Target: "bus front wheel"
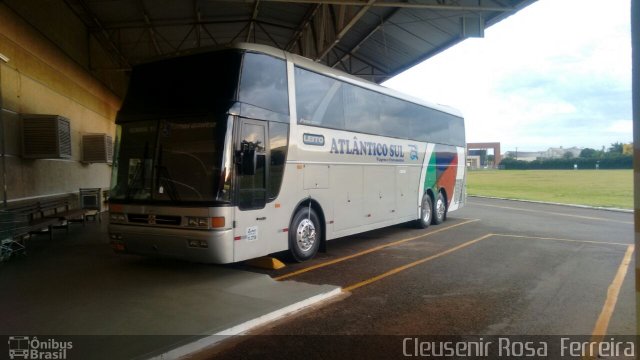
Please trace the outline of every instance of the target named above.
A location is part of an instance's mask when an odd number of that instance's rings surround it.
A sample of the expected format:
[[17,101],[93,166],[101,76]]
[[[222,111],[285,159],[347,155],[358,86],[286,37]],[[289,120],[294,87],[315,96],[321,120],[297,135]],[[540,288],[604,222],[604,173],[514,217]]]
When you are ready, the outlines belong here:
[[289,231],[289,249],[292,259],[298,262],[302,262],[313,258],[317,252],[320,246],[322,229],[321,228],[319,218],[314,210],[306,206],[299,209],[293,218]]
[[434,205],[433,212],[433,217],[432,224],[436,225],[440,224],[445,221],[446,217],[447,206],[446,205],[446,201],[442,192],[439,192]]

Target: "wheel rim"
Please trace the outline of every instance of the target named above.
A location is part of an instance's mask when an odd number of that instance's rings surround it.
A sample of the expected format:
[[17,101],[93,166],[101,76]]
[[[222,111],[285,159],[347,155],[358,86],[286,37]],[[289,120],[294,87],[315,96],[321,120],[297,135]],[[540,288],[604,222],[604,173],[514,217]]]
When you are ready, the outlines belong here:
[[428,223],[430,222],[431,212],[430,206],[428,206],[428,202],[425,200],[424,202],[423,200],[422,211],[422,215],[423,213],[422,219],[423,217],[423,222]]
[[438,218],[439,219],[444,219],[445,209],[444,201],[440,198],[439,198],[436,203],[436,210]]
[[312,248],[316,241],[316,230],[313,222],[308,219],[303,219],[299,224],[296,231],[296,241],[300,250],[304,252],[308,251]]

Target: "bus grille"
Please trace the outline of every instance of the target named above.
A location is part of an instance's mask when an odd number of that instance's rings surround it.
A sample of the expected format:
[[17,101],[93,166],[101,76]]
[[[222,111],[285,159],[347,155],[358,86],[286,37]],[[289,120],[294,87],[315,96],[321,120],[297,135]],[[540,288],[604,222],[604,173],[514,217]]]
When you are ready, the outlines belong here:
[[132,223],[137,223],[155,225],[168,225],[179,226],[181,223],[181,216],[164,215],[142,214],[127,214],[128,221]]

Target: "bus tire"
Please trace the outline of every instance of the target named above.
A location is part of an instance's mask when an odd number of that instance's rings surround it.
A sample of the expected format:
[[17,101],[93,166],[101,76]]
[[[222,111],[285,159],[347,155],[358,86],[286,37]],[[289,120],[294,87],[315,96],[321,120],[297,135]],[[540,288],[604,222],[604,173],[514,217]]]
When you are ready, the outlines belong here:
[[433,207],[433,211],[432,224],[436,225],[440,224],[445,221],[446,217],[447,206],[446,205],[446,201],[442,192],[438,192],[438,195],[436,199],[435,203]]
[[301,262],[308,260],[314,257],[319,249],[322,237],[322,230],[319,218],[314,210],[307,206],[303,206],[296,212],[289,229],[289,251],[291,256],[294,261]]
[[426,192],[423,196],[422,202],[420,210],[420,217],[417,221],[417,226],[420,228],[425,229],[431,224],[433,215],[433,207],[431,197]]

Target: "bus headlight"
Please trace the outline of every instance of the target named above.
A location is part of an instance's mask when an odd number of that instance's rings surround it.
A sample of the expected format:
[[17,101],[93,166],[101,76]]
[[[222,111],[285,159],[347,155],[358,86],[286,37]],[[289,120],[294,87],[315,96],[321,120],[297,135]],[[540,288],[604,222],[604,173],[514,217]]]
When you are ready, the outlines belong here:
[[126,220],[126,218],[124,214],[120,213],[110,213],[110,220],[113,222],[125,222]]
[[209,218],[203,217],[187,217],[187,225],[190,227],[213,228],[224,228],[225,224],[225,217],[213,217]]
[[200,227],[207,228],[208,226],[208,218],[200,217],[187,217],[187,225],[191,227]]

